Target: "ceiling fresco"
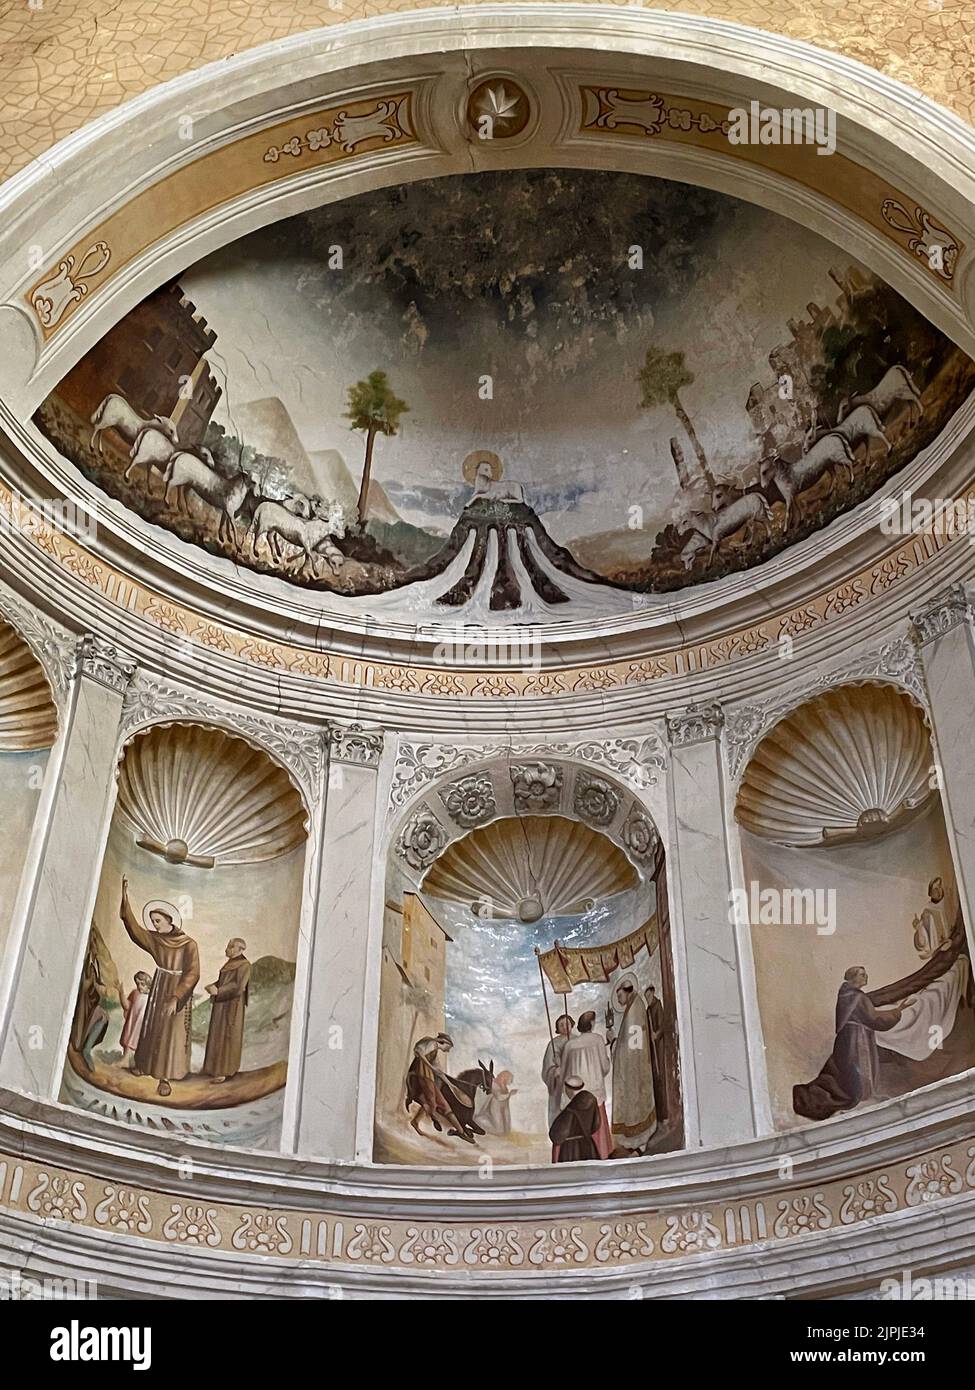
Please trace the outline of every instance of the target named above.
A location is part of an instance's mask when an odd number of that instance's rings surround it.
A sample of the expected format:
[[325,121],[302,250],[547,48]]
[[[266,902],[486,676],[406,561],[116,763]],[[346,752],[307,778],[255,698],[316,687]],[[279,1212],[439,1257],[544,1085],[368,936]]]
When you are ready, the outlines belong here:
[[842,250],[783,218],[716,192],[625,173],[541,170],[480,173],[386,188],[279,222],[208,256],[132,310],[65,377],[36,413],[36,426],[89,479],[145,519],[245,569],[319,593],[332,611],[421,623],[554,623],[630,613],[647,599],[759,565],[858,505],[932,442],[975,385],[974,363],[905,301]]

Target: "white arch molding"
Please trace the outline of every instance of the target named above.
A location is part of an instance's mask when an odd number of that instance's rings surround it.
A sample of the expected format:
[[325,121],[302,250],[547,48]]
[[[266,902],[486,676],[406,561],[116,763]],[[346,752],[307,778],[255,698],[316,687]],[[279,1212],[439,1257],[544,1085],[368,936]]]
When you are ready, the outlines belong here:
[[[596,165],[701,183],[758,203],[817,230],[864,261],[967,350],[975,351],[975,131],[881,74],[830,53],[726,22],[625,8],[536,4],[480,7],[363,21],[256,50],[180,78],[81,130],[0,189],[0,323],[11,326],[0,370],[3,473],[23,485],[87,496],[78,476],[41,448],[22,422],[51,385],[136,302],[205,253],[279,217],[385,184],[486,168]],[[256,1296],[337,1286],[360,1297],[388,1287],[383,1265],[366,1271],[351,1237],[356,1224],[388,1224],[398,1290],[429,1292],[430,1278],[410,1268],[398,1227],[435,1217],[460,1242],[489,1217],[525,1230],[525,1260],[498,1280],[463,1262],[436,1271],[445,1296],[515,1292],[666,1296],[708,1287],[732,1296],[855,1289],[889,1271],[891,1245],[907,1237],[927,1268],[970,1259],[975,1197],[969,1078],[961,1077],[818,1129],[613,1166],[613,1217],[661,1216],[653,1257],[624,1268],[603,1262],[589,1213],[606,1211],[608,1189],[592,1171],[501,1170],[478,1192],[451,1170],[379,1170],[369,1165],[379,956],[387,852],[417,806],[439,801],[441,787],[490,761],[476,757],[398,795],[393,737],[375,769],[375,863],[361,946],[368,966],[358,1080],[358,1161],[333,1164],[325,1153],[296,1162],[308,994],[296,990],[283,1155],[194,1153],[194,1198],[227,1210],[217,1262],[170,1244],[161,1227],[172,1203],[187,1194],[171,1177],[183,1150],[171,1136],[145,1136],[14,1093],[0,1093],[0,1153],[28,1167],[22,1191],[33,1192],[37,1169],[80,1167],[89,1196],[124,1178],[162,1213],[150,1241],[116,1241],[80,1217],[54,1238],[32,1207],[0,1212],[0,1264],[12,1249],[48,1268],[71,1254],[99,1262],[116,1288],[164,1292],[174,1282]],[[952,584],[975,578],[972,550],[963,543],[940,551],[904,589],[882,587],[833,626],[797,638],[793,663],[772,649],[639,685],[504,702],[413,695],[369,685],[344,687],[207,650],[205,663],[177,637],[95,593],[10,529],[0,526],[0,563],[11,578],[11,603],[58,612],[59,625],[38,617],[37,656],[85,631],[111,634],[144,668],[118,732],[118,746],[153,722],[212,722],[277,754],[324,818],[328,721],[353,717],[402,732],[399,748],[462,728],[471,748],[500,745],[515,758],[524,744],[657,738],[645,786],[594,765],[657,824],[669,856],[677,834],[668,804],[672,767],[659,735],[666,712],[716,700],[725,706],[721,775],[733,789],[747,748],[774,719],[832,683],[884,679],[925,700],[916,661],[899,668],[891,649],[906,639],[904,615]],[[571,101],[583,80],[720,104],[829,105],[840,113],[840,155],[874,170],[964,243],[952,289],[943,286],[895,240],[821,194],[711,151],[634,134],[600,141],[573,126]],[[374,153],[246,189],[144,247],[81,299],[45,343],[24,296],[78,241],[160,182],[267,130],[367,94],[379,98],[403,81],[415,87],[416,145]],[[545,650],[552,669],[596,651],[639,660],[667,640],[754,620],[784,594],[797,601],[877,554],[872,524],[861,509],[762,570],[678,597],[599,632],[583,625],[560,633]],[[382,648],[410,654],[413,629],[333,623],[293,593],[252,589],[111,506],[101,509],[99,546],[157,591],[248,623],[261,637],[296,633],[363,663]],[[521,143],[484,150],[464,137],[457,116],[471,80],[504,70],[535,97],[537,122]],[[971,480],[970,409],[895,484],[951,490]],[[585,1263],[550,1274],[527,1253],[554,1210],[585,1233]],[[241,1209],[282,1214],[292,1244],[261,1265],[233,1242]],[[897,1187],[897,1210],[855,1223],[843,1190],[882,1170]],[[669,1246],[664,1216],[713,1212],[718,1243],[695,1253]],[[831,1215],[828,1228],[792,1239],[789,1204],[798,1190],[820,1194]],[[320,885],[306,867],[301,937],[306,980],[312,973],[309,937]],[[951,1178],[922,1205],[920,1165],[947,1156]],[[684,962],[675,958],[679,1037],[691,1039]],[[745,981],[744,1013],[756,1077],[761,1042]],[[316,1264],[321,1218],[340,1255]],[[668,862],[675,948],[685,929]],[[786,1234],[758,1242],[757,1207]],[[179,115],[195,114],[193,142],[179,140]],[[795,1179],[779,1183],[781,1156],[795,1161]],[[0,1206],[10,1205],[10,1165],[0,1180]],[[686,1112],[693,1069],[681,1066]],[[734,831],[724,838],[734,884]]]

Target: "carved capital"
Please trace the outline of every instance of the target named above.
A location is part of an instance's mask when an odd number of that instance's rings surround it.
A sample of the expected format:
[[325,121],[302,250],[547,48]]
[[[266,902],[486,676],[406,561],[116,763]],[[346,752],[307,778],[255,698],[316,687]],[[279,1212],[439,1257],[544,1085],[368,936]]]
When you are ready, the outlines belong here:
[[120,695],[124,695],[137,669],[136,661],[120,647],[92,634],[86,634],[77,645],[76,673],[91,679]]
[[964,591],[959,585],[941,595],[917,614],[912,615],[912,620],[919,639],[923,643],[934,640],[967,621],[971,621],[972,607]]
[[375,768],[379,766],[383,748],[383,730],[366,730],[361,724],[353,723],[346,726],[333,726],[330,735],[331,758],[333,762]]
[[672,747],[682,747],[718,738],[724,723],[723,711],[716,702],[706,704],[692,705],[681,711],[667,713],[666,718],[669,737]]

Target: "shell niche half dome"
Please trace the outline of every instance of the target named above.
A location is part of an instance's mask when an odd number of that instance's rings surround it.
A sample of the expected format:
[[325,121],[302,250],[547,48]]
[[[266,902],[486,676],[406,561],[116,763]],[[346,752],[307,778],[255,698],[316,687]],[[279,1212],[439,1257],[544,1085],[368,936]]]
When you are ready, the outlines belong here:
[[748,766],[738,794],[735,817],[744,828],[760,837],[790,846],[807,847],[869,839],[888,832],[919,809],[932,794],[931,769],[934,754],[921,713],[908,696],[891,687],[866,685],[832,690],[793,711],[762,740]]
[[30,751],[50,748],[56,740],[58,731],[58,718],[49,683],[43,669],[29,646],[13,627],[0,620],[0,751]]
[[119,811],[136,834],[137,844],[174,862],[209,868],[219,865],[267,862],[292,851],[307,838],[303,801],[287,774],[266,754],[243,740],[213,728],[189,725],[157,726],[136,737],[125,752],[119,777]]
[[621,850],[603,835],[578,822],[557,816],[520,816],[501,819],[472,832],[451,844],[431,867],[422,882],[423,893],[473,906],[486,903],[491,917],[532,922],[546,916],[582,912],[592,901],[636,887],[640,880],[636,870]]

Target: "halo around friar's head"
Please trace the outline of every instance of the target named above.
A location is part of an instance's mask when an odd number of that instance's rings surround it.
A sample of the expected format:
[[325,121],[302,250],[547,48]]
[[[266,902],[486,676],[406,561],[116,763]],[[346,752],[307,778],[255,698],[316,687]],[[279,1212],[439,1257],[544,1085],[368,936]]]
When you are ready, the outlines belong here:
[[157,928],[151,920],[151,914],[156,911],[161,912],[171,919],[177,931],[182,931],[182,917],[178,909],[171,903],[165,900],[153,900],[145,904],[142,915],[143,924],[147,930],[156,932]]
[[470,453],[464,460],[462,468],[464,480],[469,484],[473,484],[478,469],[481,464],[486,463],[490,466],[492,481],[497,481],[503,474],[503,465],[499,456],[491,450],[477,450]]

